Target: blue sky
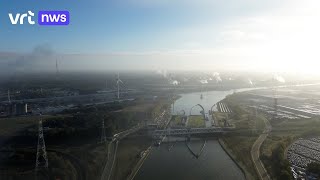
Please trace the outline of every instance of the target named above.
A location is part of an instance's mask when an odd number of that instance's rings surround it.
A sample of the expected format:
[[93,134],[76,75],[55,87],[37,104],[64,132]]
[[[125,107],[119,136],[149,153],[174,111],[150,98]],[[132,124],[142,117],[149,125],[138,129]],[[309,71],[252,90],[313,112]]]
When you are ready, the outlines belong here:
[[[79,53],[88,52],[99,53],[125,51],[142,51],[176,49],[185,48],[184,46],[192,41],[198,41],[208,47],[212,47],[217,45],[200,36],[190,37],[191,32],[183,33],[183,31],[189,28],[210,26],[213,29],[219,29],[220,25],[233,18],[253,14],[273,8],[271,3],[249,3],[249,1],[238,2],[234,0],[228,2],[220,1],[211,1],[203,0],[195,1],[185,0],[187,1],[177,0],[170,1],[164,0],[109,0],[105,1],[101,0],[84,1],[64,0],[2,0],[0,8],[0,19],[1,25],[0,38],[4,43],[0,43],[0,50],[5,51],[29,51],[34,47],[40,44],[50,44],[56,51],[70,53]],[[40,10],[66,10],[70,11],[71,17],[71,24],[66,27],[45,27],[36,25],[32,26],[28,25],[18,25],[14,26],[9,23],[8,13],[24,13],[29,10],[31,10],[35,13]]]
[[[66,68],[93,69],[123,68],[128,69],[136,68],[145,69],[213,69],[217,68],[262,71],[318,72],[320,54],[317,48],[320,41],[320,27],[319,23],[320,15],[320,2],[316,0],[267,0],[263,1],[245,0],[90,0],[2,0],[0,6],[0,52],[31,53],[36,49],[47,48],[59,57]],[[65,26],[11,25],[7,13],[24,13],[29,10],[37,14],[38,10],[69,10],[71,18],[69,26]],[[3,62],[22,61],[0,54],[0,63],[4,67]],[[50,67],[55,61],[55,57],[47,57],[50,61]],[[38,65],[37,60],[32,63],[12,63],[15,64],[27,64]],[[28,58],[33,60],[38,58]]]

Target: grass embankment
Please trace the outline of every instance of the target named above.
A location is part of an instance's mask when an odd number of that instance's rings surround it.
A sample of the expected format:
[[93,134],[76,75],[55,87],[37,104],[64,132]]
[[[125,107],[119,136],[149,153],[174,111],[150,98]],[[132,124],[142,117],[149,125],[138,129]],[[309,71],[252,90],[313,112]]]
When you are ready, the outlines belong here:
[[[89,106],[81,107],[75,110],[66,110],[61,114],[53,116],[43,116],[43,126],[48,128],[44,133],[48,155],[50,171],[44,174],[63,179],[75,179],[76,171],[87,179],[98,179],[101,175],[102,170],[107,152],[105,145],[97,145],[101,135],[101,120],[104,119],[106,136],[111,136],[115,133],[128,129],[137,124],[151,119],[169,106],[169,102],[165,100],[160,99],[155,102],[136,101],[127,103],[117,103],[101,105],[94,107]],[[39,116],[28,116],[24,117],[20,117],[0,118],[0,124],[1,128],[0,135],[0,140],[7,143],[8,152],[1,152],[0,161],[5,162],[0,164],[0,179],[3,179],[1,174],[9,172],[19,177],[26,174],[25,171],[33,170],[35,161],[35,150],[38,132],[38,124]],[[145,141],[145,144],[141,143],[128,143],[128,146],[122,149],[128,150],[124,153],[119,149],[119,157],[128,158],[124,160],[119,160],[123,163],[113,170],[125,171],[123,174],[127,173],[134,162],[136,156],[151,143]],[[54,155],[54,150],[59,151],[58,157]],[[29,148],[32,153],[28,152]]]
[[189,127],[198,128],[205,127],[205,121],[204,123],[205,119],[204,121],[203,116],[199,115],[191,115],[193,116],[189,116],[189,118],[187,126]]
[[[260,149],[260,157],[271,179],[279,179],[283,180],[287,179],[291,179],[291,173],[289,167],[289,163],[285,156],[285,152],[289,145],[296,139],[301,137],[316,136],[320,136],[320,129],[318,128],[320,124],[319,118],[314,118],[312,119],[278,119],[273,121],[270,121],[272,126],[272,130],[267,138],[263,143]],[[225,100],[233,106],[232,111],[233,109],[236,127],[243,130],[248,129],[252,129],[255,121],[247,121],[244,114],[240,112],[242,108],[253,112],[253,108],[248,107],[254,105],[256,105],[261,101],[265,104],[271,103],[268,106],[272,106],[273,101],[264,101],[260,99],[256,96],[244,92],[229,96]],[[267,118],[271,120],[271,116],[262,112],[258,112],[258,117],[262,119]],[[261,133],[262,121],[256,121],[257,133]],[[247,116],[247,119],[256,119],[249,116]],[[232,149],[236,150],[237,146],[232,147]],[[236,141],[230,144],[240,143]],[[240,137],[231,137],[235,139]]]
[[228,115],[226,113],[218,112],[214,112],[214,118],[216,121],[217,125],[223,127],[224,125],[224,120],[227,119]]
[[260,127],[256,125],[257,129],[255,130],[254,131],[252,124],[253,124],[249,118],[248,119],[249,114],[245,111],[243,111],[240,119],[238,119],[234,118],[233,121],[236,126],[236,127],[240,127],[235,130],[235,132],[230,133],[220,139],[225,143],[227,150],[229,153],[238,164],[244,172],[247,179],[249,180],[258,179],[258,175],[255,169],[255,167],[252,161],[251,156],[251,150],[252,146],[258,137],[259,134],[255,133],[261,131],[264,127],[262,123],[260,122],[263,122],[262,118],[257,118],[257,123],[261,124]]
[[[0,125],[1,129],[0,132],[0,136],[12,136],[19,135],[17,134],[26,128],[32,126],[37,126],[40,118],[40,116],[19,116],[21,117],[16,117],[0,118]],[[47,116],[41,116],[42,120],[44,121],[47,119],[54,117],[55,116],[49,116],[45,115]],[[61,117],[65,115],[63,115],[58,116]]]
[[285,152],[289,145],[295,140],[302,137],[316,136],[320,136],[320,129],[316,127],[320,127],[320,122],[319,118],[314,118],[312,119],[300,119],[292,120],[280,119],[272,122],[273,127],[272,131],[268,137],[264,142],[261,147],[261,159],[267,170],[272,179],[291,179],[290,171],[289,167],[289,163],[285,156]]
[[[10,153],[6,158],[2,160],[1,164],[0,179],[18,179],[16,180],[25,179],[35,179],[35,151],[37,150],[29,148],[31,149],[15,149],[15,153]],[[51,150],[52,149],[47,149],[47,155],[49,164],[48,169],[43,168],[39,167],[37,175],[38,175],[38,179],[49,179],[45,177],[48,176],[54,179],[58,179],[60,178],[73,180],[80,179],[84,179],[77,176],[83,177],[81,173],[78,172],[74,165],[69,158],[62,155]],[[44,164],[44,161],[40,156],[40,162]]]
[[86,175],[85,179],[100,179],[102,170],[103,170],[106,161],[107,153],[107,143],[102,143],[100,144],[91,144],[83,145],[82,148],[70,148],[65,150],[66,153],[71,155],[75,157],[74,158],[78,159],[79,163],[81,163],[77,165],[81,165],[82,171],[85,171],[84,175]]
[[145,150],[150,146],[151,142],[151,140],[145,138],[145,137],[141,137],[139,138],[129,139],[125,139],[121,141],[120,141],[118,149],[117,156],[115,164],[115,168],[116,170],[113,175],[112,179],[117,180],[122,180],[127,178],[131,173],[132,169],[140,159],[140,153],[144,150]]
[[220,139],[224,145],[225,150],[226,150],[231,157],[240,167],[243,171],[245,175],[247,180],[252,180],[257,179],[257,175],[254,166],[253,162],[251,160],[251,153],[250,155],[251,148],[256,139],[256,137],[251,137],[241,136],[239,137],[225,137]]
[[172,127],[173,126],[184,126],[184,124],[182,122],[182,116],[178,115],[173,115],[170,123]]
[[243,104],[237,99],[236,95],[226,97],[228,98],[223,101],[229,106],[233,113],[225,114],[227,113],[218,113],[214,115],[218,118],[219,125],[223,125],[223,120],[226,118],[229,124],[235,127],[235,131],[229,133],[223,137],[221,139],[225,145],[226,149],[232,157],[238,164],[244,172],[247,179],[249,180],[258,179],[258,175],[253,164],[251,156],[251,150],[252,146],[260,134],[265,128],[264,117],[260,114],[255,114],[254,109],[247,106]]

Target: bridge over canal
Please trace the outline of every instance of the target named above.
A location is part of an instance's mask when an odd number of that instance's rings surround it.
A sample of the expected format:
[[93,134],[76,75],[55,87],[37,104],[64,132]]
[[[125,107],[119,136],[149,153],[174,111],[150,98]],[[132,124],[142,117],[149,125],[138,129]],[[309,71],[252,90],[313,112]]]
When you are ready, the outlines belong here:
[[152,137],[169,136],[178,136],[185,135],[204,134],[220,134],[234,130],[234,128],[232,127],[211,127],[207,128],[186,128],[172,129],[168,128],[163,130],[154,130],[152,133]]

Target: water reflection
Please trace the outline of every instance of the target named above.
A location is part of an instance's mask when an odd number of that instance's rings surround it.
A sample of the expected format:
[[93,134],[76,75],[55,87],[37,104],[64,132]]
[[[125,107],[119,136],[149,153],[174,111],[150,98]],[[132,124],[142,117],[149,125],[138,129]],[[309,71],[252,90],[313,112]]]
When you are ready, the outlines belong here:
[[[242,172],[221,147],[217,140],[213,139],[206,140],[197,138],[190,138],[190,141],[183,138],[182,141],[177,138],[170,137],[170,143],[163,143],[158,147],[154,147],[135,178],[135,180],[181,180],[213,180],[211,179],[220,180],[244,180],[245,178]],[[229,94],[233,91],[212,91],[204,93],[204,99],[198,98],[202,93],[196,93],[182,94],[180,99],[175,102],[174,109],[174,114],[178,114],[182,112],[188,113],[193,106],[200,103],[206,113],[210,110],[212,106]],[[199,112],[192,112],[192,114],[202,114]]]
[[201,155],[206,145],[207,142],[204,138],[203,143],[201,146],[201,148],[199,152],[194,151],[192,147],[191,146],[190,141],[186,140],[185,143],[188,149],[193,156],[198,159]]
[[[245,180],[244,176],[241,171],[224,151],[216,140],[208,140],[200,156],[196,158],[190,153],[184,141],[176,142],[173,148],[168,152],[167,146],[164,144],[153,149],[136,176],[135,180],[174,180],[218,180]],[[194,149],[202,147],[203,143],[203,140],[197,140],[193,139],[188,145]]]

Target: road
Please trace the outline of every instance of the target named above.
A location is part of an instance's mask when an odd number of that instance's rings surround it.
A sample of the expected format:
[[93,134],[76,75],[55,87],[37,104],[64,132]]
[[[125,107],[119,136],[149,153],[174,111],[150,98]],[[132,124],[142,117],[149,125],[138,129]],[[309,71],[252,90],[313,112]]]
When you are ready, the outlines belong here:
[[159,116],[154,119],[154,124],[155,122],[158,126],[158,128],[166,128],[170,122],[170,119],[172,119],[166,116],[168,116],[168,112],[165,110],[163,110],[163,112],[159,114]]
[[272,128],[268,120],[265,119],[264,121],[266,126],[265,125],[265,129],[263,132],[258,138],[253,145],[251,151],[251,157],[257,172],[259,176],[259,179],[264,180],[270,180],[270,178],[263,164],[260,159],[260,148],[262,144],[269,134]]
[[153,147],[152,145],[143,153],[143,157],[141,158],[133,169],[131,174],[127,177],[127,180],[133,180],[136,175],[140,169],[144,162],[147,158]]
[[101,176],[101,180],[108,180],[112,177],[112,173],[114,165],[116,158],[117,150],[119,141],[130,134],[135,132],[145,126],[139,124],[136,126],[132,127],[132,128],[121,132],[114,135],[113,139],[109,143],[108,145],[107,160],[105,165]]
[[[108,147],[107,160],[105,165],[101,176],[101,180],[110,180],[110,179],[112,176],[112,172],[114,165],[114,164],[116,157],[118,145],[119,141],[129,135],[135,132],[144,127],[144,125],[140,124],[137,125],[129,129],[116,134],[113,136],[112,141],[109,142]],[[166,113],[165,109],[155,120],[156,123],[166,125],[168,121],[165,121],[164,118]]]
[[101,180],[109,180],[112,174],[113,167],[116,157],[116,153],[119,141],[116,140],[114,141],[109,142],[108,147],[107,160],[105,165],[101,176]]

